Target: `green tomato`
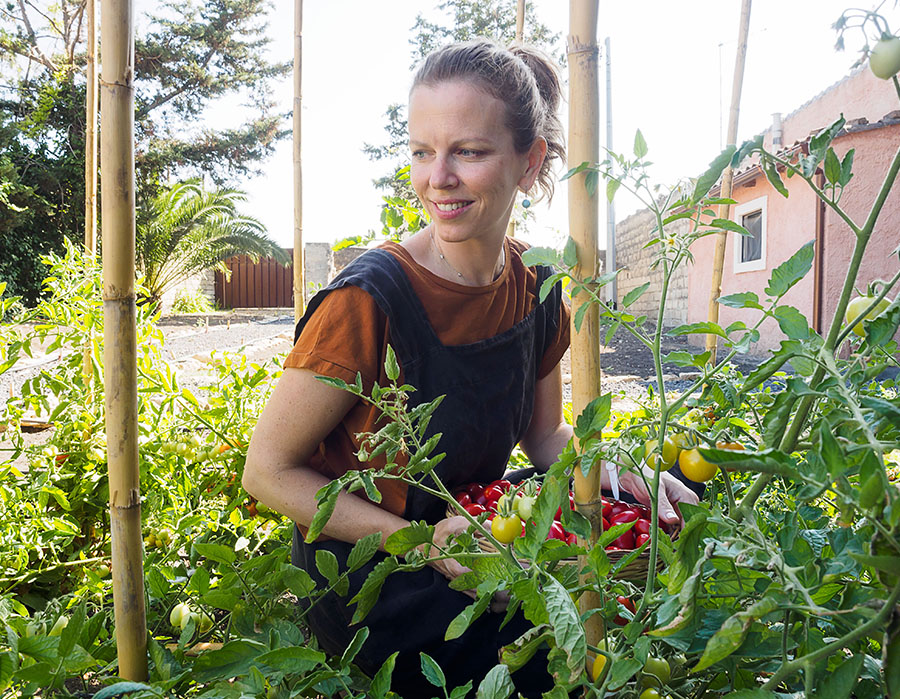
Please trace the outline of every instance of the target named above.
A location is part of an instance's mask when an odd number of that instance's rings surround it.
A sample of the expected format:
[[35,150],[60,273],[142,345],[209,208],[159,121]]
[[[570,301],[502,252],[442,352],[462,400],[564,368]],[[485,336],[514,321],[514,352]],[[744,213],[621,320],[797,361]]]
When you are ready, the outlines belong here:
[[213,625],[213,619],[205,612],[200,612],[198,616],[199,616],[198,626],[201,633],[206,633],[212,629]]
[[64,616],[60,616],[55,623],[49,632],[48,636],[60,636],[62,632],[67,626],[69,622],[68,617]]
[[183,619],[188,616],[191,612],[189,605],[185,603],[179,603],[173,607],[170,613],[169,619],[172,626],[183,628],[184,626]]
[[530,520],[532,516],[535,497],[530,495],[524,495],[517,499],[516,509],[521,520],[526,521]]
[[644,689],[640,695],[639,699],[661,699],[660,693],[654,688],[648,688]]
[[[666,471],[673,466],[679,455],[679,447],[670,436],[666,436],[663,442],[662,451],[662,462],[660,468],[661,471]],[[648,466],[655,469],[658,455],[657,449],[658,439],[650,439],[645,444],[645,458]]]
[[671,669],[669,663],[664,659],[649,656],[644,666],[641,681],[642,687],[660,687],[666,685],[671,676]]
[[887,297],[883,299],[861,320],[860,317],[864,310],[873,302],[875,297],[863,296],[865,297],[857,297],[849,302],[845,315],[845,321],[852,326],[853,332],[861,337],[865,336],[862,320],[872,320],[879,315],[890,306],[891,302]]
[[886,36],[877,42],[870,55],[870,69],[875,76],[882,79],[890,79],[900,71],[900,38],[892,36]]

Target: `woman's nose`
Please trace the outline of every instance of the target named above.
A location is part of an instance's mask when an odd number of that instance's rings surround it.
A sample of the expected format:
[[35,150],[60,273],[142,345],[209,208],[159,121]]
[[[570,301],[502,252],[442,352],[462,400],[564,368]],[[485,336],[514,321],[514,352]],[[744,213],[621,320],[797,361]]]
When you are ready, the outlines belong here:
[[446,189],[455,187],[459,181],[454,168],[451,158],[444,156],[439,156],[434,159],[429,181],[432,189]]

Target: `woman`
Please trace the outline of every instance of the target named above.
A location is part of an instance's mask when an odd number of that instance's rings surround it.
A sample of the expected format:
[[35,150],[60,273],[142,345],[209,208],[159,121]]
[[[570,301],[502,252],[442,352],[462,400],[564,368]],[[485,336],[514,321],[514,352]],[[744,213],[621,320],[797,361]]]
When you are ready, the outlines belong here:
[[[319,374],[353,381],[359,371],[366,386],[387,384],[383,366],[388,343],[398,355],[404,382],[414,385],[413,403],[446,395],[428,430],[444,434],[437,450],[448,454],[436,470],[448,486],[500,478],[514,445],[520,444],[535,466],[543,470],[555,461],[573,433],[562,417],[560,359],[568,344],[568,312],[558,287],[541,304],[536,296],[548,269],[524,267],[520,257],[526,246],[504,236],[517,192],[529,192],[536,184],[549,196],[552,192],[551,161],[565,154],[557,111],[561,89],[552,63],[522,46],[507,50],[487,40],[447,46],[428,56],[415,76],[409,103],[411,181],[432,222],[427,228],[399,244],[387,243],[361,257],[315,298],[297,328],[298,340],[252,438],[242,482],[249,493],[298,522],[292,559],[317,579],[315,552],[325,548],[344,561],[353,543],[374,532],[382,533],[382,544],[390,534],[422,518],[435,526],[436,544],[469,526],[463,517],[445,518],[443,503],[394,480],[378,484],[384,498],[378,505],[354,494],[342,493],[321,538],[310,545],[301,540],[316,511],[315,492],[334,478],[356,467],[357,433],[377,431],[378,414],[370,406],[315,379]],[[476,684],[497,661],[497,650],[529,628],[521,617],[499,630],[502,614],[483,614],[460,640],[443,642],[446,626],[472,599],[446,585],[465,570],[453,560],[441,560],[418,572],[389,575],[376,605],[364,621],[371,634],[355,662],[372,674],[393,651],[399,651],[394,673],[393,690],[407,699],[433,694],[419,669],[419,651],[428,653],[440,663],[452,687],[471,679]],[[353,575],[348,597],[329,596],[309,609],[308,622],[325,650],[340,655],[356,632],[347,603],[379,558]],[[538,695],[552,685],[539,659],[512,676],[523,693]],[[679,518],[672,504],[697,498],[674,479],[666,478],[661,515],[671,522]],[[623,485],[647,499],[639,480],[624,474]]]

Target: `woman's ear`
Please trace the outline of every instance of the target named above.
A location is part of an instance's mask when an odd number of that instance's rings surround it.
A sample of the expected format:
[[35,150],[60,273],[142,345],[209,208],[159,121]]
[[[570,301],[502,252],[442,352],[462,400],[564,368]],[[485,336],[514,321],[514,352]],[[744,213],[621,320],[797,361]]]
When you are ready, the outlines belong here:
[[527,153],[527,167],[523,175],[518,182],[518,186],[523,192],[527,192],[534,184],[536,180],[547,152],[547,140],[543,137],[537,137]]

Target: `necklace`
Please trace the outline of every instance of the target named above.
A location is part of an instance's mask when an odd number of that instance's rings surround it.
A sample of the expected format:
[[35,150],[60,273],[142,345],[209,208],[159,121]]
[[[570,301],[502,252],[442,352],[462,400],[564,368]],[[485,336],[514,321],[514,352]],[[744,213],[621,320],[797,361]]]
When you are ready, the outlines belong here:
[[[460,279],[464,281],[468,281],[466,277],[453,266],[446,258],[439,246],[434,236],[433,227],[429,232],[431,244],[438,256],[449,269]],[[499,261],[499,268],[493,277],[493,281],[498,278],[505,268],[505,245],[502,246]]]

